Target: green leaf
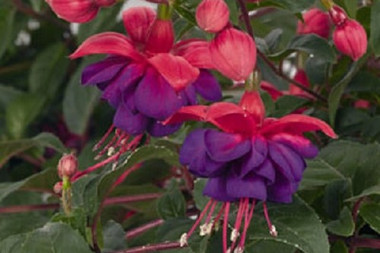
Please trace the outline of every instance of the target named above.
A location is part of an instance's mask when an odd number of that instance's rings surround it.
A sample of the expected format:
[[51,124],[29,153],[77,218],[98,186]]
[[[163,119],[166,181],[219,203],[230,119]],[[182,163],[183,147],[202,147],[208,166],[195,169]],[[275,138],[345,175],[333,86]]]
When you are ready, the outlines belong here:
[[265,240],[274,241],[290,245],[306,253],[329,253],[329,247],[328,239],[325,228],[316,214],[311,207],[310,207],[298,197],[295,197],[292,203],[288,204],[268,204],[268,210],[271,220],[278,232],[278,237],[272,237],[269,233],[266,221],[260,209],[256,211],[251,223],[252,223],[247,234],[248,239],[246,243],[246,247],[249,247],[258,240]]
[[300,185],[299,189],[302,190],[312,189],[318,187],[324,186],[328,184],[333,181],[338,180],[345,179],[344,175],[339,172],[336,167],[334,167],[326,161],[319,157],[307,162],[307,167],[303,174],[303,178]]
[[30,177],[21,181],[13,183],[0,183],[0,201],[1,201],[10,194],[18,190],[26,190],[30,189],[44,191],[42,190],[48,191],[52,190],[55,183],[59,181],[59,177],[58,177],[56,169],[51,169],[45,170]]
[[346,200],[349,201],[354,201],[360,198],[365,197],[372,195],[380,195],[380,185],[377,185],[370,187],[364,190],[359,194],[352,197]]
[[366,71],[361,71],[356,75],[354,76],[348,85],[346,92],[357,92],[371,94],[375,93],[380,94],[380,81],[378,77],[374,74]]
[[47,147],[52,148],[62,153],[67,152],[67,150],[57,137],[50,133],[41,133],[33,138],[0,142],[0,168],[13,156],[19,153],[27,150],[33,147]]
[[181,217],[185,217],[186,211],[186,203],[185,199],[180,190],[176,187],[172,187],[172,189],[171,189],[160,198],[157,203],[157,211],[161,218],[165,219]]
[[95,107],[98,102],[99,95],[99,91],[94,87],[83,87],[80,83],[80,78],[82,71],[86,65],[88,65],[91,61],[85,60],[76,71],[72,77],[65,91],[63,102],[63,108],[64,118],[66,123],[68,127],[71,132],[79,135],[83,135],[87,128],[88,123],[93,111]]
[[361,65],[367,58],[368,57],[362,57],[362,59],[353,63],[348,71],[342,79],[335,85],[334,86],[331,91],[328,98],[328,107],[330,124],[334,127],[335,123],[335,118],[336,114],[340,101],[341,97],[343,94],[348,84],[357,72]]
[[282,243],[276,241],[262,240],[258,240],[245,247],[245,251],[248,252],[256,252],[275,253],[280,253],[278,252],[285,253],[293,253],[295,252],[295,248],[293,246]]
[[380,204],[378,203],[366,203],[361,206],[359,214],[370,226],[370,227],[378,233],[380,234]]
[[125,232],[121,225],[111,220],[104,225],[103,230],[103,235],[104,247],[102,250],[103,253],[112,252],[125,249],[126,247],[126,242],[124,238],[125,236]]
[[194,184],[194,188],[193,193],[195,204],[198,210],[200,210],[204,209],[207,203],[209,202],[210,198],[206,196],[203,195],[203,189],[205,188],[207,181],[207,179],[201,178],[197,178]]
[[48,223],[43,227],[34,231],[29,233],[12,236],[0,242],[0,248],[2,253],[19,253],[40,252],[47,253],[66,252],[91,253],[89,246],[80,235],[66,224],[54,223]]
[[0,85],[0,106],[6,108],[10,102],[22,94],[23,92],[18,90],[13,87],[4,85]]
[[347,247],[345,243],[342,241],[340,240],[332,244],[331,251],[329,252],[334,253],[347,253],[349,252]]
[[36,93],[42,93],[46,96],[50,98],[54,96],[65,76],[69,63],[67,56],[68,55],[68,51],[66,47],[63,43],[59,43],[50,46],[40,53],[32,65],[29,75],[29,87],[31,92]]
[[15,99],[11,101],[6,109],[6,123],[8,131],[13,138],[18,139],[23,136],[25,131],[29,124],[33,122],[33,121],[40,113],[44,103],[43,96],[41,99],[41,95],[35,94],[26,94],[19,96]]
[[372,4],[371,9],[371,19],[370,26],[371,34],[369,40],[370,46],[372,47],[376,57],[380,56],[380,42],[379,44],[380,38],[380,28],[378,24],[380,23],[380,14],[379,16],[380,10],[380,2],[375,0]]
[[350,17],[355,19],[356,13],[358,6],[357,2],[350,0],[344,0],[344,2],[345,8]]
[[307,35],[295,36],[288,46],[286,50],[278,54],[270,56],[272,58],[281,59],[286,56],[295,51],[301,51],[306,52],[314,57],[322,59],[326,62],[333,63],[336,61],[336,56],[335,52],[325,39],[313,34]]
[[4,3],[2,3],[2,5],[6,5],[1,7],[0,10],[0,33],[2,38],[0,41],[0,59],[8,47],[13,37],[12,35],[13,33],[13,27],[15,18],[16,10],[10,5],[8,5]]
[[265,3],[283,8],[288,10],[294,13],[303,11],[303,10],[307,9],[313,5],[315,1],[313,0],[299,0],[295,1],[291,0],[275,0],[277,1],[271,0],[270,1],[266,0]]
[[347,237],[352,235],[353,234],[355,230],[355,226],[354,222],[352,218],[352,215],[348,207],[344,207],[341,212],[339,216],[339,219],[337,220],[332,221],[327,224],[327,229],[332,233],[338,235]]
[[276,109],[272,112],[271,116],[274,117],[278,118],[284,116],[293,112],[303,106],[308,102],[308,100],[297,96],[293,96],[285,95],[286,96],[281,96],[275,103],[275,105]]

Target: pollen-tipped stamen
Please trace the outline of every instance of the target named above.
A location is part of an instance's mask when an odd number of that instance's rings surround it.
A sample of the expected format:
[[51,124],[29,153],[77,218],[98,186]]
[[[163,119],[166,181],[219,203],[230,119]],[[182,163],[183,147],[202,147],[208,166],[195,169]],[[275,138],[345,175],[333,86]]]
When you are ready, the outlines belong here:
[[199,224],[205,215],[207,211],[212,204],[214,200],[212,199],[210,200],[209,200],[204,209],[200,214],[198,218],[191,228],[188,232],[187,234],[187,238],[191,238],[190,237],[196,229]]
[[271,235],[271,236],[276,237],[277,237],[278,233],[275,226],[271,223],[269,216],[269,214],[267,208],[266,202],[263,202],[263,209],[266,220],[268,225],[269,231]]
[[253,199],[250,208],[249,208],[248,204],[247,206],[245,214],[245,221],[243,230],[242,235],[240,239],[239,245],[238,245],[237,249],[239,249],[242,251],[236,251],[239,252],[243,252],[244,248],[247,231],[252,219],[254,211],[256,204],[256,199]]
[[93,151],[94,151],[98,150],[103,144],[114,129],[116,127],[112,124],[107,131],[103,136],[96,144],[95,146],[94,144]]

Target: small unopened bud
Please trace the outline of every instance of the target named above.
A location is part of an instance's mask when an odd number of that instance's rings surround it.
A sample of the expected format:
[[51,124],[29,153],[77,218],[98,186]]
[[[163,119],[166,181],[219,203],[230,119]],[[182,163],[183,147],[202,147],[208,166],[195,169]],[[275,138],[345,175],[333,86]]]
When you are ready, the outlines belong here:
[[61,194],[62,192],[62,182],[58,182],[54,185],[53,190],[56,194]]
[[333,22],[336,26],[339,26],[344,24],[348,18],[347,15],[343,9],[336,5],[334,5],[329,11],[330,16]]
[[203,0],[199,5],[196,10],[196,19],[198,24],[200,28],[207,32],[215,33],[220,31],[228,24],[229,18],[229,10],[227,4],[222,0]]
[[328,14],[316,8],[313,8],[303,14],[303,18],[304,22],[300,21],[298,22],[297,33],[300,34],[316,34],[324,38],[328,38],[330,31],[330,20]]
[[60,178],[66,177],[70,178],[77,172],[78,168],[78,162],[76,156],[72,154],[66,154],[59,160],[58,167],[58,174]]
[[179,241],[180,245],[180,247],[183,247],[187,245],[188,244],[187,239],[187,233],[183,233],[185,234],[182,234]]
[[269,232],[270,232],[271,236],[276,237],[278,236],[278,233],[275,226],[273,225],[272,225]]

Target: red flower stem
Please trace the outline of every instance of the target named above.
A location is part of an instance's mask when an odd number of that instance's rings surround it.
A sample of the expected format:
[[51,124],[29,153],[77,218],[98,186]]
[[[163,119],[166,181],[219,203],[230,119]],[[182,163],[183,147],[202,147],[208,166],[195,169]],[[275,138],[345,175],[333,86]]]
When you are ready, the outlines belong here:
[[[19,213],[33,211],[37,211],[54,209],[58,209],[61,205],[58,203],[50,203],[52,204],[48,204],[26,205],[20,205],[12,206],[0,207],[0,213]],[[147,194],[144,194],[128,196],[124,196],[108,198],[105,201],[104,205],[106,206],[122,204],[136,202],[149,200],[158,198],[163,194],[157,193],[151,193]]]
[[[304,91],[312,95],[316,98],[324,102],[327,102],[327,99],[311,89],[294,80],[290,78],[284,74],[264,55],[261,51],[257,50],[257,53],[272,70],[274,73],[286,81],[295,85]],[[254,38],[253,30],[251,25],[248,11],[243,0],[238,0],[242,14],[243,18],[247,31],[252,38]]]
[[360,198],[356,201],[352,210],[352,215],[354,223],[356,223],[358,214],[359,212],[360,207],[365,198],[363,197],[361,198]]
[[[112,253],[139,253],[156,252],[162,250],[167,250],[172,249],[181,248],[181,246],[179,242],[163,242],[165,243],[160,243],[151,245],[141,246],[138,247],[125,250],[114,252]],[[186,244],[185,246],[182,247],[186,247]]]
[[360,238],[356,237],[358,238],[352,238],[350,241],[352,246],[353,246],[356,248],[367,248],[376,249],[380,249],[380,239],[366,238]]
[[[95,252],[101,252],[100,248],[97,241],[97,226],[100,220],[101,214],[104,207],[105,206],[106,198],[115,188],[118,184],[119,184],[131,173],[135,171],[141,167],[141,164],[136,164],[130,168],[125,171],[119,178],[117,178],[113,185],[108,189],[104,196],[106,196],[105,197],[101,202],[98,209],[93,221],[91,228],[91,232],[93,244],[93,249],[94,247]],[[114,155],[119,157],[119,154]]]
[[58,203],[51,203],[53,204],[48,204],[30,205],[20,205],[14,206],[0,207],[0,213],[19,213],[33,211],[37,211],[54,209],[58,209],[60,206],[60,204]]
[[128,240],[138,236],[144,233],[149,230],[158,226],[159,226],[164,223],[164,220],[160,219],[158,219],[153,221],[136,228],[131,230],[126,233],[125,238],[126,239]]
[[34,11],[32,8],[30,8],[20,0],[12,0],[13,4],[16,6],[17,10],[23,13],[28,16],[35,18],[35,19],[51,23],[55,24],[57,26],[62,28],[67,31],[70,31],[69,26],[69,25],[54,18],[46,15],[44,15]]

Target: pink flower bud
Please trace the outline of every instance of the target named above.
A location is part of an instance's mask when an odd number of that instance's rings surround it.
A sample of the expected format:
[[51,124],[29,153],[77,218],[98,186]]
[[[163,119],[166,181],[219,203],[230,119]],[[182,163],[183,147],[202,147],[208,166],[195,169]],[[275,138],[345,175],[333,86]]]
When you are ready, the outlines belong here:
[[54,193],[59,194],[63,193],[62,192],[62,182],[58,182],[54,185],[53,189]]
[[300,21],[298,21],[297,33],[300,34],[316,34],[324,38],[328,38],[330,31],[330,22],[328,14],[316,8],[313,8],[303,14],[303,18],[304,22]]
[[340,26],[341,25],[348,19],[347,15],[343,9],[336,5],[334,5],[329,11],[330,16],[333,22],[336,26]]
[[169,52],[172,48],[174,43],[174,32],[172,22],[171,20],[164,20],[156,19],[152,25],[149,32],[146,44],[146,48],[144,49],[148,52],[153,53],[165,53]]
[[367,46],[368,42],[366,33],[362,25],[355,20],[351,19],[347,19],[343,24],[337,26],[333,34],[333,40],[336,47],[340,52],[351,57],[355,61],[363,56],[367,50]]
[[196,10],[196,19],[199,27],[207,32],[215,33],[221,31],[227,24],[229,20],[229,10],[227,4],[222,0],[203,0],[199,5]]
[[358,99],[360,100],[355,101],[354,106],[355,108],[362,109],[368,109],[370,106],[370,102],[366,100],[362,99]]
[[145,43],[149,29],[155,19],[156,14],[152,8],[146,7],[134,7],[130,8],[123,12],[122,16],[124,25],[129,35],[134,42]]
[[71,177],[77,172],[78,168],[78,162],[76,156],[72,154],[66,154],[62,156],[63,157],[59,160],[58,167],[58,174],[60,178],[64,177],[65,176],[70,178]]
[[46,0],[52,9],[57,15],[59,17],[69,22],[73,22],[82,23],[87,22],[93,19],[96,15],[100,7],[105,6],[109,6],[115,3],[116,0],[57,0]]
[[227,28],[221,32],[211,41],[210,48],[211,59],[216,69],[229,78],[236,81],[243,81],[247,79],[255,67],[256,63],[256,45],[252,38],[246,33],[233,28]]

